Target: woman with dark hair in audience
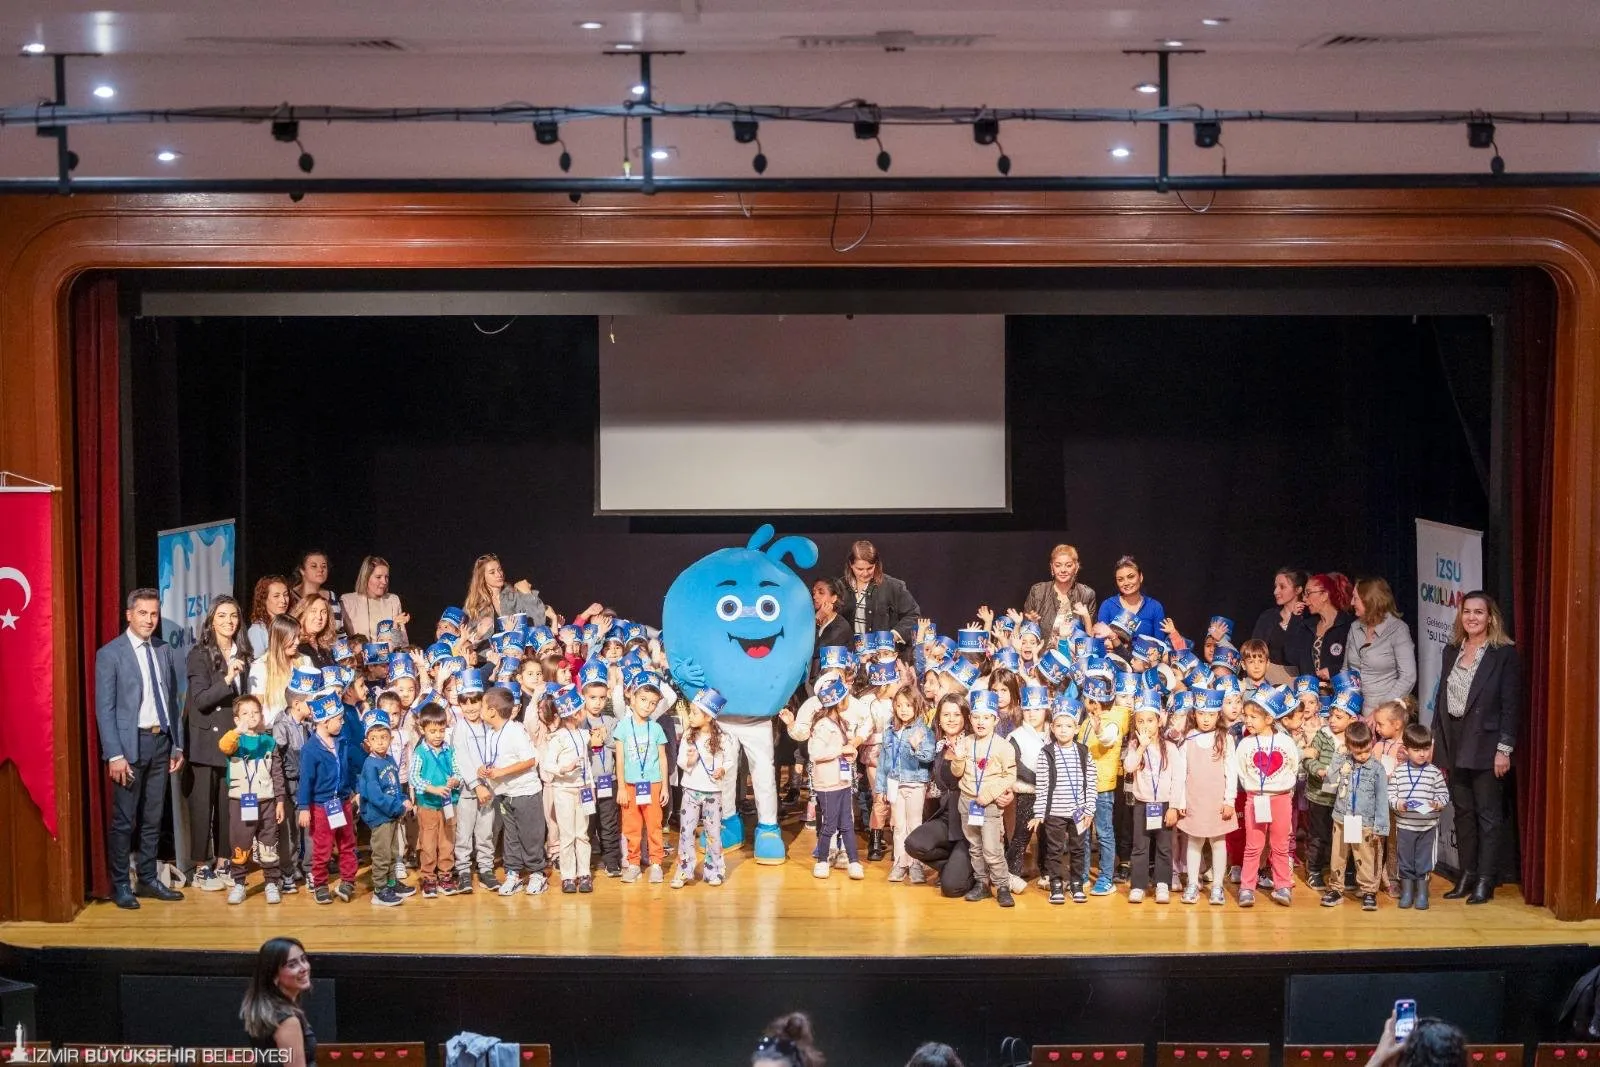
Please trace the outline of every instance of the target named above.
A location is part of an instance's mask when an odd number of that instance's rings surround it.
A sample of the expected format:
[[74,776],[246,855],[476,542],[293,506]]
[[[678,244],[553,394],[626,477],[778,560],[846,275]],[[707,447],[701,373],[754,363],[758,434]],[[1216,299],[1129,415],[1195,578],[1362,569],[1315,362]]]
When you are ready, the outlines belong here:
[[917,1048],[904,1067],[964,1067],[962,1060],[953,1048],[945,1044],[937,1042],[926,1042]]
[[1379,1041],[1365,1067],[1468,1067],[1469,1061],[1466,1038],[1462,1031],[1450,1023],[1431,1017],[1418,1019],[1409,1036],[1402,1041],[1394,1037],[1395,1018],[1392,1014],[1387,1021]]
[[1268,680],[1276,684],[1288,684],[1292,679],[1294,662],[1289,658],[1288,648],[1293,642],[1296,631],[1306,626],[1304,593],[1309,577],[1305,571],[1291,567],[1280,567],[1274,577],[1273,594],[1274,606],[1263,611],[1256,622],[1250,635],[1251,639],[1263,641],[1268,647],[1269,671]]
[[808,1016],[801,1012],[793,1012],[774,1020],[768,1025],[751,1056],[751,1067],[825,1067],[825,1056],[815,1048],[811,1024]]
[[946,897],[963,897],[973,885],[973,871],[965,830],[966,815],[959,792],[960,776],[954,774],[951,764],[959,741],[971,733],[970,711],[965,697],[951,692],[938,701],[935,716],[936,753],[930,779],[930,797],[937,790],[937,807],[905,840],[905,851],[912,858],[939,871],[941,894]]
[[1296,675],[1314,675],[1326,682],[1344,668],[1349,629],[1355,618],[1350,612],[1351,585],[1347,577],[1337,572],[1315,574],[1307,580],[1305,587],[1306,625],[1295,630],[1286,642],[1286,650]]
[[1470,905],[1490,901],[1498,877],[1504,829],[1504,777],[1510,769],[1519,726],[1522,666],[1496,602],[1483,590],[1464,594],[1441,660],[1439,684],[1434,697],[1435,763],[1448,777],[1461,875],[1456,887],[1444,894],[1446,899],[1465,898]]
[[223,734],[234,728],[233,711],[235,699],[247,691],[251,653],[240,631],[242,619],[238,602],[225,594],[214,598],[200,628],[199,640],[187,656],[187,692],[185,705],[186,763],[181,779],[189,817],[189,863],[185,872],[186,883],[208,891],[228,888],[231,880],[223,876],[230,855],[227,759],[218,747]]
[[1125,613],[1131,614],[1137,621],[1130,636],[1159,637],[1164,631],[1166,612],[1161,602],[1142,593],[1144,577],[1140,566],[1134,557],[1125,554],[1115,563],[1114,578],[1119,594],[1101,602],[1093,632],[1095,636],[1103,638],[1111,636],[1110,624]]
[[255,584],[252,597],[247,635],[250,652],[253,657],[258,659],[265,655],[268,647],[269,633],[272,620],[279,615],[287,615],[291,600],[289,582],[283,575],[272,574],[261,577]]
[[[396,648],[404,647],[409,643],[406,627],[410,617],[403,611],[399,597],[390,592],[390,565],[384,558],[369,555],[362,560],[353,591],[341,597],[345,633],[359,636],[369,641],[386,641]],[[392,634],[380,634],[379,629],[384,622],[392,623]]]
[[311,987],[311,968],[302,943],[293,938],[275,937],[262,944],[239,1014],[253,1047],[259,1051],[286,1054],[287,1058],[271,1061],[286,1067],[312,1067],[316,1061],[316,1039],[299,1001]]
[[873,632],[892,631],[903,648],[915,639],[920,607],[903,581],[885,574],[878,551],[870,540],[856,540],[851,546],[843,579],[847,595],[844,601],[843,613],[854,634]]
[[1364,705],[1374,709],[1387,702],[1410,696],[1416,683],[1417,670],[1415,648],[1409,627],[1400,616],[1392,590],[1384,578],[1364,578],[1356,583],[1351,608],[1357,620],[1350,626],[1345,657],[1345,668],[1359,670]]

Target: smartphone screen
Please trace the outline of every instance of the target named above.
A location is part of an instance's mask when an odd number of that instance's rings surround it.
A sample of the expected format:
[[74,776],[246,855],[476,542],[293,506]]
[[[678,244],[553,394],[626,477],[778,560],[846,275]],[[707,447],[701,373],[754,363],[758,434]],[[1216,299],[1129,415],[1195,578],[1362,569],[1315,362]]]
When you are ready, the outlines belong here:
[[1397,1041],[1405,1042],[1413,1031],[1417,1018],[1417,1006],[1414,1000],[1406,999],[1396,1000],[1394,1009],[1395,1019],[1394,1035]]

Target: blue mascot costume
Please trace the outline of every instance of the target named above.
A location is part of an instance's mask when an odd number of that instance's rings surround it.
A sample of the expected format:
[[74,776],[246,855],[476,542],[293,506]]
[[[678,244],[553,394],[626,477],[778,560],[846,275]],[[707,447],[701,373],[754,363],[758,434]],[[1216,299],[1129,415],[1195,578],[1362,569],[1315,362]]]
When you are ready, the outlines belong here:
[[814,614],[807,584],[784,559],[788,556],[801,569],[817,564],[817,545],[802,536],[773,539],[776,530],[769,524],[758,529],[744,547],[719,549],[692,564],[675,579],[664,598],[662,635],[672,674],[688,697],[708,686],[720,691],[728,703],[717,724],[736,749],[723,781],[723,847],[740,847],[744,830],[736,809],[737,751],[743,749],[755,793],[758,814],[753,853],[758,863],[781,864],[786,856],[778,824],[772,721],[803,681],[815,644]]

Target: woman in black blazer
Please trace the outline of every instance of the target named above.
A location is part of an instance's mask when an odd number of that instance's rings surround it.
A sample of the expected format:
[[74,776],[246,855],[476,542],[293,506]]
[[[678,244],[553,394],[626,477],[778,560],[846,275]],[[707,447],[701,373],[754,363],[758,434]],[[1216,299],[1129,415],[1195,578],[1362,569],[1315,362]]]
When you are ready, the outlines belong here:
[[1491,900],[1497,879],[1504,829],[1504,780],[1517,737],[1521,696],[1521,663],[1497,605],[1484,591],[1467,592],[1460,604],[1450,640],[1443,653],[1434,714],[1435,762],[1448,776],[1459,858],[1460,882],[1443,896],[1478,904]]
[[202,625],[199,641],[189,652],[187,663],[188,686],[185,707],[188,767],[185,779],[189,826],[190,863],[185,873],[187,883],[206,890],[226,888],[232,882],[222,876],[229,859],[228,761],[218,746],[223,735],[234,727],[234,701],[247,690],[251,650],[241,628],[243,618],[238,604],[230,595],[214,598]]

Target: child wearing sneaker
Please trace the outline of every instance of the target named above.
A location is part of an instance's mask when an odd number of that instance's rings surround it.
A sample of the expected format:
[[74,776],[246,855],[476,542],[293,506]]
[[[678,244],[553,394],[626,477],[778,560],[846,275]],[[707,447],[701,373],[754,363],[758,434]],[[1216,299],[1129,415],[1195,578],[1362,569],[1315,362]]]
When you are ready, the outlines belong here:
[[817,806],[817,828],[813,875],[821,880],[830,877],[829,849],[836,836],[841,838],[850,879],[859,880],[865,876],[859,857],[854,825],[854,815],[851,793],[857,747],[856,739],[841,713],[849,694],[843,677],[831,671],[817,678],[815,696],[820,710],[810,728],[808,748],[812,766],[812,790]]
[[1220,723],[1222,693],[1211,690],[1196,690],[1194,694],[1193,729],[1186,734],[1181,746],[1185,772],[1185,801],[1177,825],[1186,837],[1186,868],[1188,879],[1181,900],[1186,904],[1197,903],[1201,892],[1202,850],[1209,845],[1212,880],[1209,902],[1214,905],[1225,904],[1224,871],[1226,864],[1226,837],[1239,827],[1235,805],[1238,792],[1237,744]]
[[509,690],[496,686],[485,695],[484,720],[493,732],[488,758],[479,782],[492,791],[501,827],[505,877],[498,888],[499,895],[510,896],[521,890],[530,895],[539,895],[547,889],[546,830],[538,756],[525,723],[511,723],[517,702]]
[[1159,692],[1145,688],[1137,699],[1130,736],[1123,759],[1124,774],[1128,776],[1128,790],[1134,801],[1129,903],[1142,903],[1148,883],[1153,874],[1155,903],[1169,903],[1172,874],[1172,837],[1179,813],[1186,805],[1186,774],[1181,750],[1162,735],[1162,712]]
[[449,711],[441,704],[430,701],[414,714],[423,741],[412,752],[409,780],[415,801],[418,832],[418,866],[423,897],[432,898],[439,894],[454,895],[458,890],[453,871],[455,806],[460,796],[461,781],[454,771],[454,752],[448,743]]
[[615,759],[622,772],[620,805],[623,843],[626,854],[622,880],[631,884],[639,879],[642,866],[648,866],[650,883],[663,882],[662,862],[665,855],[662,838],[663,806],[665,793],[666,735],[661,725],[652,718],[662,698],[662,682],[656,674],[644,672],[634,677],[626,692],[629,714],[615,729]]
[[[1387,778],[1380,761],[1375,759],[1372,730],[1365,722],[1356,719],[1344,731],[1345,753],[1335,757],[1326,777],[1335,790],[1332,835],[1332,870],[1337,878],[1342,876],[1349,854],[1355,857],[1358,889],[1364,911],[1377,911],[1382,840],[1388,835],[1390,817]],[[1322,905],[1332,907],[1342,903],[1343,891],[1335,886],[1322,896]]]
[[301,775],[296,798],[299,825],[312,833],[312,855],[309,882],[316,904],[330,904],[333,896],[329,888],[331,854],[337,848],[340,883],[336,894],[346,903],[353,899],[358,866],[351,800],[352,790],[347,787],[337,745],[337,737],[344,721],[342,705],[334,694],[324,693],[311,698],[309,708],[315,732],[301,750]]
[[279,841],[279,861],[282,874],[281,890],[285,895],[297,892],[296,877],[304,881],[309,874],[310,848],[298,814],[296,799],[301,776],[300,771],[302,749],[311,735],[310,710],[307,698],[289,694],[284,711],[272,725],[271,731],[284,776],[285,791],[281,797],[284,803],[284,817],[280,820]]
[[[1129,709],[1124,703],[1114,701],[1111,684],[1103,678],[1093,677],[1085,681],[1083,689],[1085,716],[1080,728],[1080,738],[1094,762],[1096,770],[1096,797],[1093,823],[1099,861],[1099,873],[1090,891],[1091,896],[1104,896],[1113,892],[1116,851],[1114,816],[1119,796],[1118,788],[1121,771],[1121,753],[1129,719]],[[1088,853],[1087,849],[1079,871],[1079,881],[1088,881]]]
[[373,904],[379,906],[397,906],[414,891],[409,886],[403,887],[397,883],[394,873],[400,818],[415,807],[404,791],[398,769],[388,755],[392,736],[390,717],[382,710],[373,710],[364,721],[365,745],[368,753],[361,772],[358,789],[360,818],[369,829],[370,845],[370,874],[374,891]]
[[1001,908],[1015,907],[1004,849],[1004,809],[1014,803],[1016,776],[1016,748],[996,734],[1000,710],[998,695],[990,689],[972,693],[971,714],[973,736],[960,739],[950,768],[959,781],[959,806],[974,871],[974,884],[964,898],[970,902],[980,901],[993,892]]
[[603,664],[584,664],[578,674],[578,687],[584,701],[584,728],[588,733],[588,752],[590,780],[595,788],[596,813],[590,818],[591,853],[598,847],[600,865],[608,877],[620,877],[622,871],[620,841],[620,810],[618,804],[616,765],[614,757],[614,732],[618,720],[608,712],[611,704],[607,671]]
[[549,777],[547,789],[551,796],[559,843],[558,859],[562,894],[592,892],[590,817],[596,810],[594,785],[589,775],[589,733],[582,728],[586,704],[577,689],[570,685],[561,687],[554,697],[559,723],[546,743],[541,765]]
[[925,882],[925,870],[921,863],[911,859],[905,848],[906,836],[922,824],[936,742],[933,730],[925,720],[921,692],[908,680],[892,697],[892,720],[885,733],[881,760],[877,773],[877,791],[885,795],[890,803],[893,840],[893,865],[888,877],[889,882],[901,882],[909,878],[914,885]]
[[1429,909],[1429,878],[1433,868],[1441,813],[1449,803],[1448,788],[1442,773],[1431,761],[1433,736],[1428,726],[1410,722],[1402,731],[1405,758],[1389,778],[1389,797],[1397,832],[1398,873],[1400,882],[1399,908]]
[[456,806],[453,854],[456,885],[461,893],[471,892],[474,863],[481,883],[488,892],[498,890],[499,882],[494,873],[497,825],[497,818],[492,796],[488,789],[475,787],[490,752],[490,728],[483,722],[484,680],[481,670],[469,669],[460,674],[456,691],[460,701],[460,717],[450,732],[450,747],[454,755],[454,772],[463,784]]
[[679,813],[678,863],[670,887],[681,888],[694,878],[697,837],[704,842],[704,880],[708,886],[720,886],[727,877],[721,839],[721,784],[726,774],[726,746],[716,720],[727,701],[715,689],[705,688],[697,693],[686,711],[686,729],[678,747],[677,766],[681,773],[682,796]]
[[1076,740],[1078,721],[1076,702],[1066,697],[1055,703],[1050,726],[1050,742],[1039,751],[1034,768],[1036,789],[1034,815],[1028,826],[1030,833],[1042,825],[1045,848],[1039,865],[1049,878],[1049,899],[1052,904],[1063,904],[1068,894],[1079,904],[1088,900],[1078,873],[1084,864],[1085,836],[1093,818],[1096,791],[1093,765],[1087,749]]
[[279,839],[286,785],[273,737],[263,732],[263,709],[259,699],[249,695],[237,697],[234,707],[235,728],[222,736],[218,750],[228,758],[229,820],[232,882],[226,902],[241,905],[246,897],[245,876],[254,851],[265,875],[265,897],[268,904],[280,903]]
[[1299,747],[1279,724],[1290,709],[1286,690],[1262,685],[1251,697],[1244,709],[1244,735],[1237,745],[1236,763],[1244,798],[1245,844],[1238,901],[1241,907],[1253,907],[1263,851],[1269,851],[1273,882],[1272,901],[1285,906],[1291,905],[1290,842],[1292,838],[1292,802],[1300,764]]

